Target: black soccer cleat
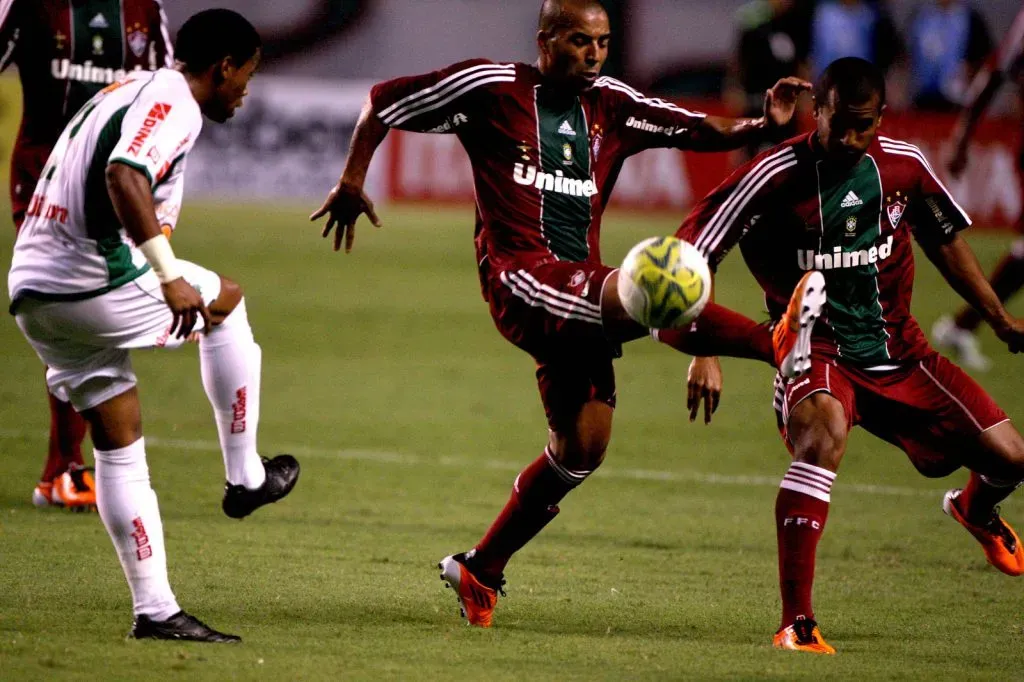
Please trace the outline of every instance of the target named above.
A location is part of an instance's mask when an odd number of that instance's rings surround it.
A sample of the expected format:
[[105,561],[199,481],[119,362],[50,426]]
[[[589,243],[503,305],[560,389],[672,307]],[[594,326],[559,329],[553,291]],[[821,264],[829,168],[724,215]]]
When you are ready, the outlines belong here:
[[240,519],[245,517],[261,506],[276,502],[289,494],[298,480],[300,469],[298,461],[292,455],[282,454],[271,459],[261,458],[266,472],[266,480],[260,488],[251,491],[242,485],[226,483],[222,506],[224,513],[231,518]]
[[211,628],[196,618],[182,610],[164,621],[155,621],[144,615],[137,616],[133,624],[132,630],[129,634],[129,638],[187,641],[211,643],[233,643],[242,642],[240,637],[219,632]]

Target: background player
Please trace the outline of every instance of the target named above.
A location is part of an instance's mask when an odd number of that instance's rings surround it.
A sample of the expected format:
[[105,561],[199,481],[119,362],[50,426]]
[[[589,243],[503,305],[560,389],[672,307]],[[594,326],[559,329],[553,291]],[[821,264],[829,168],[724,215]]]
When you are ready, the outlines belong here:
[[176,259],[163,229],[172,230],[180,208],[186,157],[202,128],[202,114],[219,123],[228,119],[241,104],[259,59],[260,36],[244,18],[229,10],[208,10],[191,17],[180,29],[177,40],[178,68],[131,74],[91,99],[64,130],[45,166],[17,240],[9,278],[11,309],[21,330],[47,366],[48,389],[70,401],[90,423],[95,454],[98,510],[117,550],[132,593],[135,615],[133,637],[228,642],[239,639],[214,631],[180,609],[168,583],[161,517],[148,474],[138,394],[129,349],[179,347],[194,328],[204,330],[199,340],[202,381],[213,408],[227,475],[222,508],[229,517],[240,518],[290,492],[299,474],[298,463],[290,455],[261,460],[256,449],[262,351],[253,339],[240,286],[196,265]]
[[[102,88],[136,69],[152,70],[173,65],[173,51],[170,44],[161,0],[124,0],[118,4],[99,0],[15,0],[0,4],[0,71],[13,63],[17,66],[22,92],[22,120],[12,154],[10,188],[15,231],[20,228],[41,171],[62,131],[81,106]],[[51,417],[48,457],[32,498],[35,506],[61,505],[76,509],[91,508],[96,503],[91,474],[84,470],[81,446],[86,430],[85,421],[69,404],[48,393]]]
[[702,250],[715,267],[735,243],[764,292],[771,315],[779,317],[786,305],[788,290],[800,277],[824,277],[828,294],[822,321],[814,329],[811,373],[798,381],[776,380],[775,402],[780,428],[794,459],[780,486],[776,508],[783,615],[774,643],[779,648],[834,654],[817,629],[811,599],[816,548],[828,514],[830,493],[851,427],[858,425],[904,450],[917,469],[926,476],[945,476],[964,465],[972,471],[967,488],[947,491],[943,508],[979,540],[990,563],[1011,576],[1024,573],[1024,552],[1014,531],[1000,518],[995,506],[1024,480],[1024,441],[1001,409],[968,375],[930,348],[910,310],[914,270],[911,232],[954,289],[980,312],[1013,353],[1024,347],[1024,322],[1009,316],[983,275],[974,254],[958,233],[971,223],[915,146],[877,134],[886,95],[883,75],[875,65],[855,57],[833,61],[814,86],[816,130],[775,147],[743,166],[697,205],[677,234]]
[[[949,164],[949,171],[958,177],[966,167],[970,140],[985,111],[1004,82],[1010,80],[1020,89],[1024,78],[1024,8],[1016,17],[1002,43],[973,81],[968,93],[968,102],[957,124],[953,137],[954,152]],[[959,361],[972,370],[986,371],[992,363],[983,354],[974,333],[983,321],[983,317],[971,307],[964,307],[953,318],[945,316],[937,321],[932,330],[933,340],[939,348],[954,352]],[[1015,225],[1018,236],[991,275],[990,282],[1000,300],[1005,302],[1024,285],[1024,212]],[[1024,140],[1018,158],[1018,179],[1024,191]]]
[[[724,119],[706,116],[645,95],[614,79],[599,77],[610,39],[608,15],[595,0],[547,0],[541,8],[537,41],[540,55],[536,66],[471,60],[432,73],[376,84],[357,124],[343,176],[311,219],[330,213],[323,236],[336,225],[333,247],[351,249],[356,218],[365,212],[376,226],[381,224],[362,188],[371,158],[390,128],[457,135],[472,161],[477,198],[476,249],[483,295],[501,335],[537,360],[536,375],[549,426],[548,444],[542,455],[518,474],[508,503],[474,550],[442,560],[443,576],[457,590],[470,623],[489,626],[507,561],[557,515],[559,501],[601,465],[608,444],[616,395],[612,364],[622,342],[648,335],[627,316],[618,300],[615,270],[600,263],[599,236],[601,216],[625,158],[650,147],[672,147],[706,151],[736,148],[791,118],[798,94],[808,85],[796,79],[783,80],[766,94],[767,119]],[[771,339],[766,330],[742,316],[711,304],[704,314],[709,329],[743,339],[736,352],[772,361]],[[750,348],[754,329],[760,331],[761,350]],[[671,339],[685,346],[684,334]],[[709,419],[713,398],[705,402]]]

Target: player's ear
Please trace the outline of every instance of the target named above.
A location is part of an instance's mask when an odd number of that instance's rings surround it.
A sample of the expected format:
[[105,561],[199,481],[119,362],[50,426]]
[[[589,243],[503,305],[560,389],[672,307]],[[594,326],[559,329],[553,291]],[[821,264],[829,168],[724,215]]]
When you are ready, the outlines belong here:
[[547,42],[550,37],[547,31],[539,30],[536,37],[538,49],[543,54],[547,55]]
[[234,60],[231,56],[225,56],[220,62],[215,72],[216,80],[218,84],[229,80],[234,74],[237,69]]

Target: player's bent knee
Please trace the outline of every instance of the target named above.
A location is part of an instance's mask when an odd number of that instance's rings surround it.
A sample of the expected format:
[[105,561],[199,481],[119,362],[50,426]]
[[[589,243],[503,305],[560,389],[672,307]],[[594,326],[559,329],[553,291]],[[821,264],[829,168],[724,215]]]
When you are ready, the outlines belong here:
[[216,299],[207,307],[211,315],[211,320],[214,325],[222,324],[237,307],[244,297],[244,293],[241,285],[221,275],[220,280],[221,287]]
[[793,446],[794,458],[799,461],[835,471],[838,467],[844,453],[848,434],[845,415],[841,405],[834,397],[825,393],[819,393],[811,396],[796,406],[790,416],[788,426],[788,431]]
[[625,342],[645,337],[649,334],[649,330],[640,325],[629,316],[621,302],[618,292],[617,279],[620,273],[616,271],[610,274],[603,288],[601,300],[601,314],[603,326],[608,337],[618,342]]
[[612,407],[600,401],[592,401],[583,406],[574,425],[565,429],[551,432],[550,449],[560,464],[571,470],[578,471],[593,472],[603,461],[611,438]]
[[142,438],[142,428],[141,409],[136,388],[132,388],[96,406],[83,411],[82,415],[89,424],[94,447],[100,450],[114,450],[126,447]]

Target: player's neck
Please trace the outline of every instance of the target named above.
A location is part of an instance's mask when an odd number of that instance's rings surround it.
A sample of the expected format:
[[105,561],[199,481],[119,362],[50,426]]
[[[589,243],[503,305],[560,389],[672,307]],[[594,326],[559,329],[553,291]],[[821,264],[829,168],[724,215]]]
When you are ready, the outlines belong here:
[[569,105],[581,94],[574,89],[566,85],[562,79],[549,75],[542,61],[539,59],[535,65],[541,76],[541,82],[544,99],[549,103],[555,105],[562,104]]
[[181,62],[177,62],[174,68],[184,77],[193,97],[201,109],[212,99],[214,92],[214,86],[202,75],[190,73]]

